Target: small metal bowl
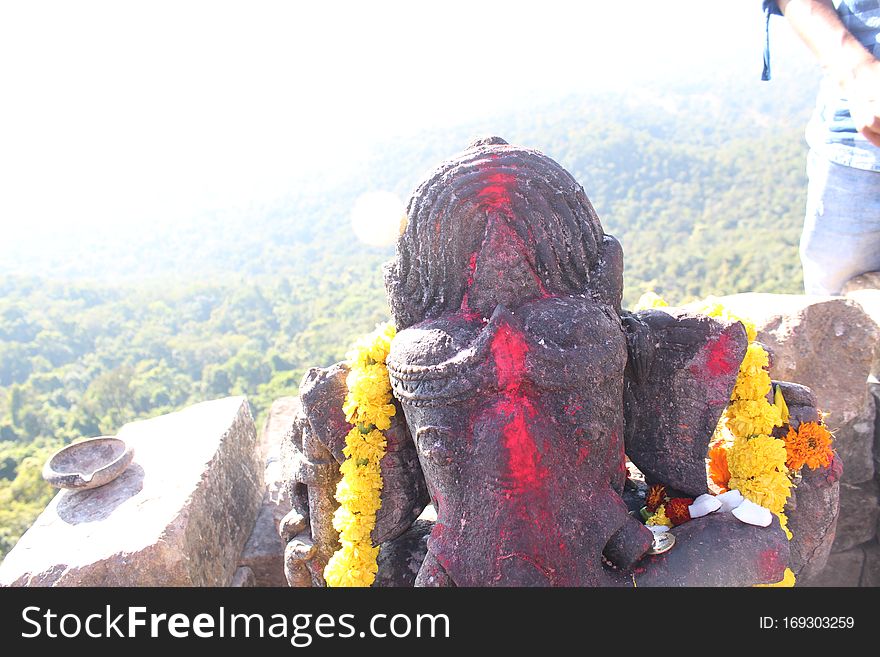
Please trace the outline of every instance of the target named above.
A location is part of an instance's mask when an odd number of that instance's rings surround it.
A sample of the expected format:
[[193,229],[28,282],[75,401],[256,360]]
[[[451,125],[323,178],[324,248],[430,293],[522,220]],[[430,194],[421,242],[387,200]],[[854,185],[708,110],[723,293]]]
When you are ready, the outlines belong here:
[[654,534],[652,546],[648,551],[647,554],[652,555],[657,555],[662,554],[672,549],[676,541],[676,536],[669,532],[663,532],[665,533]]
[[54,453],[45,464],[42,473],[43,478],[56,488],[80,489],[95,488],[106,484],[118,477],[131,463],[134,453],[133,448],[122,440],[112,436],[100,436],[69,445]]

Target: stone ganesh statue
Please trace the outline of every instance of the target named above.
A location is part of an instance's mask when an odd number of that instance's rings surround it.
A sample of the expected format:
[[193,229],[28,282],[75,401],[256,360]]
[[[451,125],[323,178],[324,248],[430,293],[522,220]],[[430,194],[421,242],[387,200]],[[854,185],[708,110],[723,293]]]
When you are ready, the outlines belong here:
[[[381,464],[384,489],[372,541],[382,546],[378,582],[427,586],[747,585],[780,581],[789,558],[789,544],[776,519],[767,529],[743,524],[729,514],[706,516],[676,528],[676,546],[664,555],[647,556],[654,535],[632,515],[624,500],[628,457],[650,479],[694,497],[707,491],[705,456],[711,435],[729,399],[748,342],[743,326],[673,309],[629,313],[621,310],[623,257],[619,243],[606,233],[582,188],[567,171],[545,155],[491,138],[480,140],[436,169],[413,193],[395,259],[385,266],[386,290],[398,333],[386,359],[398,412],[386,434],[389,449]],[[347,424],[342,412],[346,365],[310,369],[300,388],[302,411],[285,440],[285,461],[295,510],[283,521],[288,581],[293,585],[323,585],[323,567],[339,545],[331,523]],[[433,526],[415,521],[430,499],[438,516]],[[815,413],[809,394],[803,395],[803,413]],[[419,539],[428,529],[427,552]]]

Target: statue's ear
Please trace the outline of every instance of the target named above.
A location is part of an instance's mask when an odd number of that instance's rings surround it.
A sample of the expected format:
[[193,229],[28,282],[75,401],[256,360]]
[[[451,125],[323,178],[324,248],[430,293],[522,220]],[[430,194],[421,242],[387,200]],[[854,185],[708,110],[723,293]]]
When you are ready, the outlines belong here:
[[676,308],[667,307],[633,312],[641,342],[650,346],[650,364],[643,368],[636,358],[626,372],[624,397],[626,454],[650,481],[660,482],[689,495],[696,496],[707,491],[706,457],[709,442],[719,419],[729,400],[748,342],[744,327],[740,322],[728,322]]
[[411,294],[407,294],[405,287],[405,276],[401,276],[401,266],[400,255],[383,264],[382,269],[387,299],[394,324],[399,332],[412,325],[424,317],[423,313],[419,316],[418,298]]
[[623,293],[623,253],[622,246],[616,238],[606,234],[603,238],[601,249],[597,263],[590,271],[590,286],[596,296],[603,301],[613,306],[618,313],[620,313]]

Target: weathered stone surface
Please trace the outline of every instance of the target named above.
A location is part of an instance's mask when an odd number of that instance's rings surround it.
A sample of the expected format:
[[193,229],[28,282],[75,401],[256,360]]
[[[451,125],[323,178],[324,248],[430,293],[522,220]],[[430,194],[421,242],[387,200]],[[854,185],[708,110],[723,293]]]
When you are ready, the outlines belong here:
[[281,461],[281,447],[284,436],[291,428],[297,413],[301,413],[301,405],[298,397],[290,396],[276,399],[270,408],[260,436],[260,446],[265,465],[264,479],[266,488],[266,493],[263,504],[271,507],[274,521],[277,528],[282,518],[292,509],[286,481],[283,475]]
[[242,552],[239,563],[250,568],[255,576],[254,586],[265,587],[287,587],[287,582],[284,575],[284,544],[278,532],[273,515],[273,507],[266,504],[264,499],[255,526]]
[[880,516],[880,506],[878,506],[878,485],[875,480],[858,484],[841,483],[840,494],[840,513],[838,521],[836,535],[832,549],[835,552],[845,551],[852,547],[871,540],[876,536],[878,520]]
[[[817,406],[815,395],[810,388],[796,383],[772,380],[772,384],[781,390],[789,411],[789,423],[791,427],[797,428],[802,422],[820,422],[821,418]],[[783,430],[780,426],[777,430]]]
[[867,272],[851,279],[842,287],[842,294],[847,295],[857,291],[869,291],[880,290],[880,272]]
[[861,547],[855,547],[845,551],[833,553],[829,555],[825,569],[819,573],[807,578],[799,579],[795,585],[799,586],[828,587],[856,587],[860,585],[863,566],[865,562],[865,553]]
[[[874,431],[873,454],[875,473],[880,477],[880,414],[875,411]],[[873,375],[869,378],[868,385],[869,391],[874,399],[875,409],[880,408],[880,382]]]
[[225,586],[230,584],[242,549],[254,525],[262,493],[262,465],[258,457],[255,427],[246,401],[242,396],[201,403],[179,412],[125,425],[117,435],[134,446],[135,456],[131,465],[119,478],[105,486],[91,490],[59,492],[0,566],[0,585],[54,586]]
[[834,438],[834,447],[844,464],[844,471],[843,480],[851,483],[858,483],[870,480],[875,475],[875,456],[874,451],[876,402],[874,396],[868,392],[865,398],[864,414],[851,421],[844,423],[836,428],[832,427]]
[[[334,497],[336,484],[340,476],[338,463],[333,455],[313,431],[305,409],[301,408],[295,415],[293,424],[282,440],[281,451],[282,473],[286,481],[293,509],[281,522],[280,533],[286,542],[284,560],[285,575],[290,587],[324,586],[323,571],[327,562],[338,547],[338,535],[332,524],[333,514],[338,505]],[[305,392],[311,404],[315,386],[322,390],[327,386],[341,395],[344,388],[344,378],[340,382],[341,369],[329,377],[327,370],[314,369],[307,374],[304,382],[308,381]],[[329,414],[341,411],[342,397],[338,397],[335,410],[331,399],[318,405]],[[318,422],[318,428],[324,432],[327,428],[327,424]],[[339,421],[341,431],[345,421],[343,415]],[[304,392],[302,384],[299,391]]]
[[860,546],[863,550],[865,555],[865,560],[862,572],[862,577],[860,585],[864,587],[880,587],[880,543],[876,540]]
[[790,544],[791,557],[788,565],[798,578],[809,578],[818,574],[824,569],[834,541],[840,502],[840,479],[842,466],[839,457],[835,457],[831,465],[826,468],[811,469],[805,466],[801,471],[801,480],[793,490],[786,509],[786,513],[789,520],[789,528],[793,535]]
[[[880,272],[869,272],[852,279],[844,285],[842,292],[845,296],[859,303],[874,322],[880,325]],[[880,376],[880,349],[876,349],[871,369],[871,375]]]
[[417,520],[403,535],[382,544],[377,562],[378,570],[373,587],[412,587],[427,552],[427,540],[434,523],[429,521]]
[[252,587],[256,586],[256,582],[255,575],[252,569],[246,566],[242,566],[237,568],[232,578],[230,585],[232,587]]
[[255,578],[254,586],[263,587],[277,586],[282,587],[288,586],[284,574],[284,543],[280,535],[280,522],[292,510],[287,484],[282,473],[281,456],[281,446],[284,435],[289,431],[301,406],[298,397],[283,397],[274,401],[269,411],[260,436],[260,451],[265,464],[264,476],[265,488],[261,508],[253,531],[246,544],[239,562],[252,568]]
[[776,379],[798,383],[812,388],[820,409],[828,413],[826,423],[835,435],[835,446],[844,463],[843,481],[857,484],[873,477],[873,464],[870,456],[873,439],[868,427],[874,421],[874,406],[867,393],[866,380],[871,368],[880,330],[858,303],[848,298],[749,293],[722,297],[720,301],[733,312],[755,322],[759,340],[772,350],[771,376]]
[[789,543],[775,515],[769,527],[758,527],[744,524],[729,513],[716,513],[684,523],[670,530],[676,538],[675,546],[664,554],[647,557],[633,570],[637,587],[673,586],[716,587],[749,586],[758,583],[773,583],[781,580],[789,557]]

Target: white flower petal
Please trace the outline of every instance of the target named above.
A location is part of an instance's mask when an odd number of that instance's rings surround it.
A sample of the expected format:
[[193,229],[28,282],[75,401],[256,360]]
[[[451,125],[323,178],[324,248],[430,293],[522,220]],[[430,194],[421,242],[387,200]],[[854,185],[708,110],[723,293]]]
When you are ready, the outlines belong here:
[[718,500],[715,496],[708,494],[704,494],[697,497],[692,504],[688,508],[691,519],[701,517],[718,510],[722,507],[722,502]]
[[737,507],[743,502],[744,498],[740,492],[740,491],[734,489],[721,494],[715,497],[722,503],[721,512],[730,512]]
[[733,515],[740,520],[745,523],[757,526],[766,527],[770,525],[772,521],[772,513],[767,509],[748,500],[743,500],[743,502],[732,511]]

